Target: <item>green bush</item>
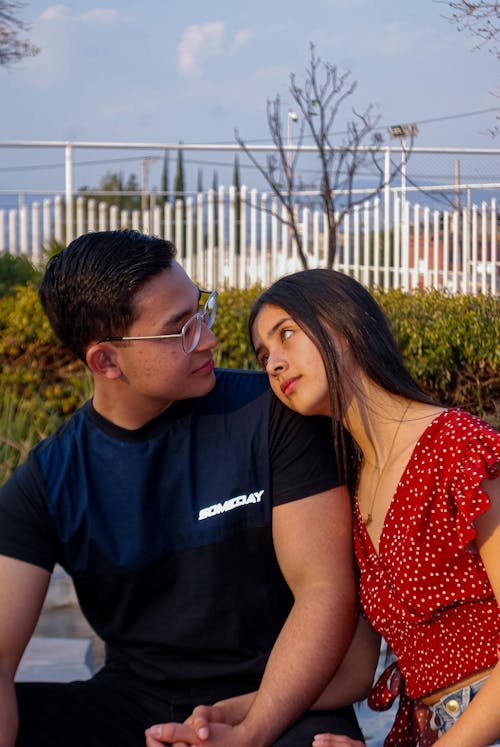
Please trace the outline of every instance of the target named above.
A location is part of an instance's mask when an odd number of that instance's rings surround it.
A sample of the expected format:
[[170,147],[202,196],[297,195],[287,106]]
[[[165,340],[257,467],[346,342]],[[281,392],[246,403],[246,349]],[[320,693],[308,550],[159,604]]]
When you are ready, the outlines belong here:
[[11,390],[24,400],[41,397],[54,412],[60,415],[68,415],[78,407],[91,390],[90,376],[82,362],[57,341],[43,312],[35,288],[31,285],[17,287],[8,295],[0,299],[0,386]]
[[62,418],[52,411],[48,403],[42,398],[34,394],[30,400],[20,399],[17,392],[3,386],[0,389],[0,485],[4,482],[18,464],[25,460],[31,447],[40,440],[51,433],[62,422]]
[[[417,293],[413,296],[394,290],[387,292],[377,291],[374,295],[385,311],[410,371],[426,392],[444,404],[461,406],[490,420],[496,427],[500,427],[500,299],[490,296],[451,296],[438,292]],[[20,454],[24,455],[32,442],[74,411],[91,395],[92,383],[87,368],[56,340],[43,313],[34,286],[16,287],[0,300],[0,391],[7,392],[0,401],[3,444],[11,444],[9,456],[0,450],[0,481],[10,470]],[[220,293],[219,310],[214,329],[220,341],[214,355],[217,366],[238,368],[258,368],[248,337],[247,324],[249,310],[261,291],[258,286],[247,290],[227,290]],[[26,437],[22,436],[23,422],[27,429]],[[17,411],[12,398],[21,404]],[[41,422],[36,418],[43,417],[48,420]]]
[[245,291],[236,289],[222,291],[219,295],[217,316],[214,325],[214,331],[218,338],[218,345],[213,356],[217,366],[235,368],[254,369],[258,367],[248,334],[248,320],[251,307],[263,289],[257,285]]
[[29,282],[38,283],[41,274],[36,270],[27,257],[23,256],[14,256],[9,253],[5,252],[0,254],[0,297],[4,296],[12,290],[16,285],[24,285]]
[[436,291],[408,295],[398,291],[374,294],[386,313],[406,363],[413,376],[427,393],[448,406],[459,406],[481,415],[498,413],[500,405],[500,301],[498,297],[489,296],[452,296]]

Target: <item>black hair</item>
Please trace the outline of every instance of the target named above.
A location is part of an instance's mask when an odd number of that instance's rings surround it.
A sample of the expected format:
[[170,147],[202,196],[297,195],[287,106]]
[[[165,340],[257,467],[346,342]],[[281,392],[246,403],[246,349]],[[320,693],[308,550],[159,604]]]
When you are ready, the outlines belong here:
[[89,232],[74,240],[63,250],[49,260],[39,290],[41,304],[56,335],[81,359],[85,360],[86,350],[89,344],[105,337],[125,334],[135,319],[134,296],[141,287],[161,271],[170,268],[176,251],[171,242],[131,230]]
[[278,306],[286,311],[316,345],[324,363],[330,395],[330,409],[336,455],[343,479],[351,483],[352,471],[358,472],[360,453],[352,455],[352,445],[342,426],[345,421],[345,409],[341,378],[339,373],[338,354],[330,332],[336,333],[347,341],[359,368],[374,382],[385,390],[401,397],[431,404],[436,404],[421,389],[412,377],[405,365],[382,309],[364,286],[353,278],[341,272],[325,269],[314,269],[298,272],[281,278],[261,294],[252,308],[249,319],[250,337],[253,325],[260,310],[266,304]]

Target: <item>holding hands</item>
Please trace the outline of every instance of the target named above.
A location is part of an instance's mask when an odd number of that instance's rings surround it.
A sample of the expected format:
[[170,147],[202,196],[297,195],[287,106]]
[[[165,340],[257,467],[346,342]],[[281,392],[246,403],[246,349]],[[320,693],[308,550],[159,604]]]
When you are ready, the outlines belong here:
[[[200,705],[196,707],[191,715],[184,723],[168,723],[151,726],[145,733],[147,747],[164,747],[165,743],[171,744],[175,747],[193,747],[197,745],[204,745],[204,747],[235,747],[238,743],[238,735],[235,729],[238,722],[236,718],[236,710],[228,707],[231,701],[211,706]],[[245,743],[241,741],[242,747]]]

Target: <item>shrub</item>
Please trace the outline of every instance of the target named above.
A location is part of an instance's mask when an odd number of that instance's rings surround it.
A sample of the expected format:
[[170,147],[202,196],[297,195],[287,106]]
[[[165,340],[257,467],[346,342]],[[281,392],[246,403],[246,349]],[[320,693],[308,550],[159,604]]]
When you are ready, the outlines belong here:
[[23,400],[41,397],[54,412],[63,415],[70,414],[82,403],[83,399],[90,391],[90,376],[82,362],[57,341],[43,312],[36,291],[32,285],[16,287],[13,292],[0,300],[0,387],[6,387]]
[[214,356],[215,361],[217,366],[248,369],[254,369],[258,367],[252,347],[249,340],[248,329],[248,321],[250,310],[254,302],[260,294],[262,288],[257,285],[247,290],[241,290],[235,289],[222,291],[219,295],[218,311],[214,327],[214,331],[218,338],[218,343]]
[[409,370],[427,393],[448,406],[456,405],[481,415],[497,412],[500,404],[500,300],[493,296],[450,296],[437,291],[417,293],[411,296],[400,291],[391,291],[387,293],[375,293],[376,298],[385,310]]
[[0,254],[0,297],[4,296],[12,290],[16,285],[24,285],[29,282],[38,283],[41,274],[36,270],[27,257],[23,256],[15,256],[5,252]]
[[6,480],[19,463],[25,460],[29,451],[34,444],[51,433],[62,422],[62,418],[50,408],[49,404],[42,398],[35,395],[29,400],[20,399],[17,392],[12,389],[1,386],[0,391],[0,485]]
[[[411,295],[394,290],[387,292],[377,291],[374,295],[384,309],[411,373],[427,393],[447,405],[459,405],[486,418],[496,427],[500,427],[500,299],[490,296],[450,296],[436,291]],[[3,394],[0,405],[4,451],[0,451],[0,480],[39,437],[50,430],[91,396],[92,382],[86,367],[56,340],[43,313],[34,286],[16,287],[0,300],[0,390]],[[219,312],[213,329],[220,339],[215,354],[216,365],[237,368],[258,368],[248,337],[247,322],[250,308],[262,289],[254,287],[247,290],[227,290],[220,293]]]

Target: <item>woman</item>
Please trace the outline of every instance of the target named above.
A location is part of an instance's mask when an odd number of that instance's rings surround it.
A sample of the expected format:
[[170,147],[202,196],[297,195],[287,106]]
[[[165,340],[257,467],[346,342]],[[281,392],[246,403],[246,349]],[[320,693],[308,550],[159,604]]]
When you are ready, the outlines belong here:
[[[277,397],[291,408],[305,415],[329,415],[332,419],[339,462],[349,471],[349,450],[343,439],[343,425],[354,439],[358,457],[355,469],[355,549],[360,572],[360,599],[365,616],[396,653],[398,668],[392,668],[375,690],[385,707],[399,682],[400,714],[385,744],[397,745],[428,744],[438,738],[439,747],[485,747],[500,739],[500,611],[496,599],[500,599],[500,435],[480,419],[456,409],[444,409],[423,394],[405,367],[381,310],[363,286],[345,274],[327,270],[309,270],[280,279],[260,296],[251,314],[250,327],[254,349]],[[317,735],[313,746],[348,745],[358,747],[362,742],[331,735]],[[415,724],[422,723],[422,703],[429,708],[429,720],[421,738],[416,737]]]

